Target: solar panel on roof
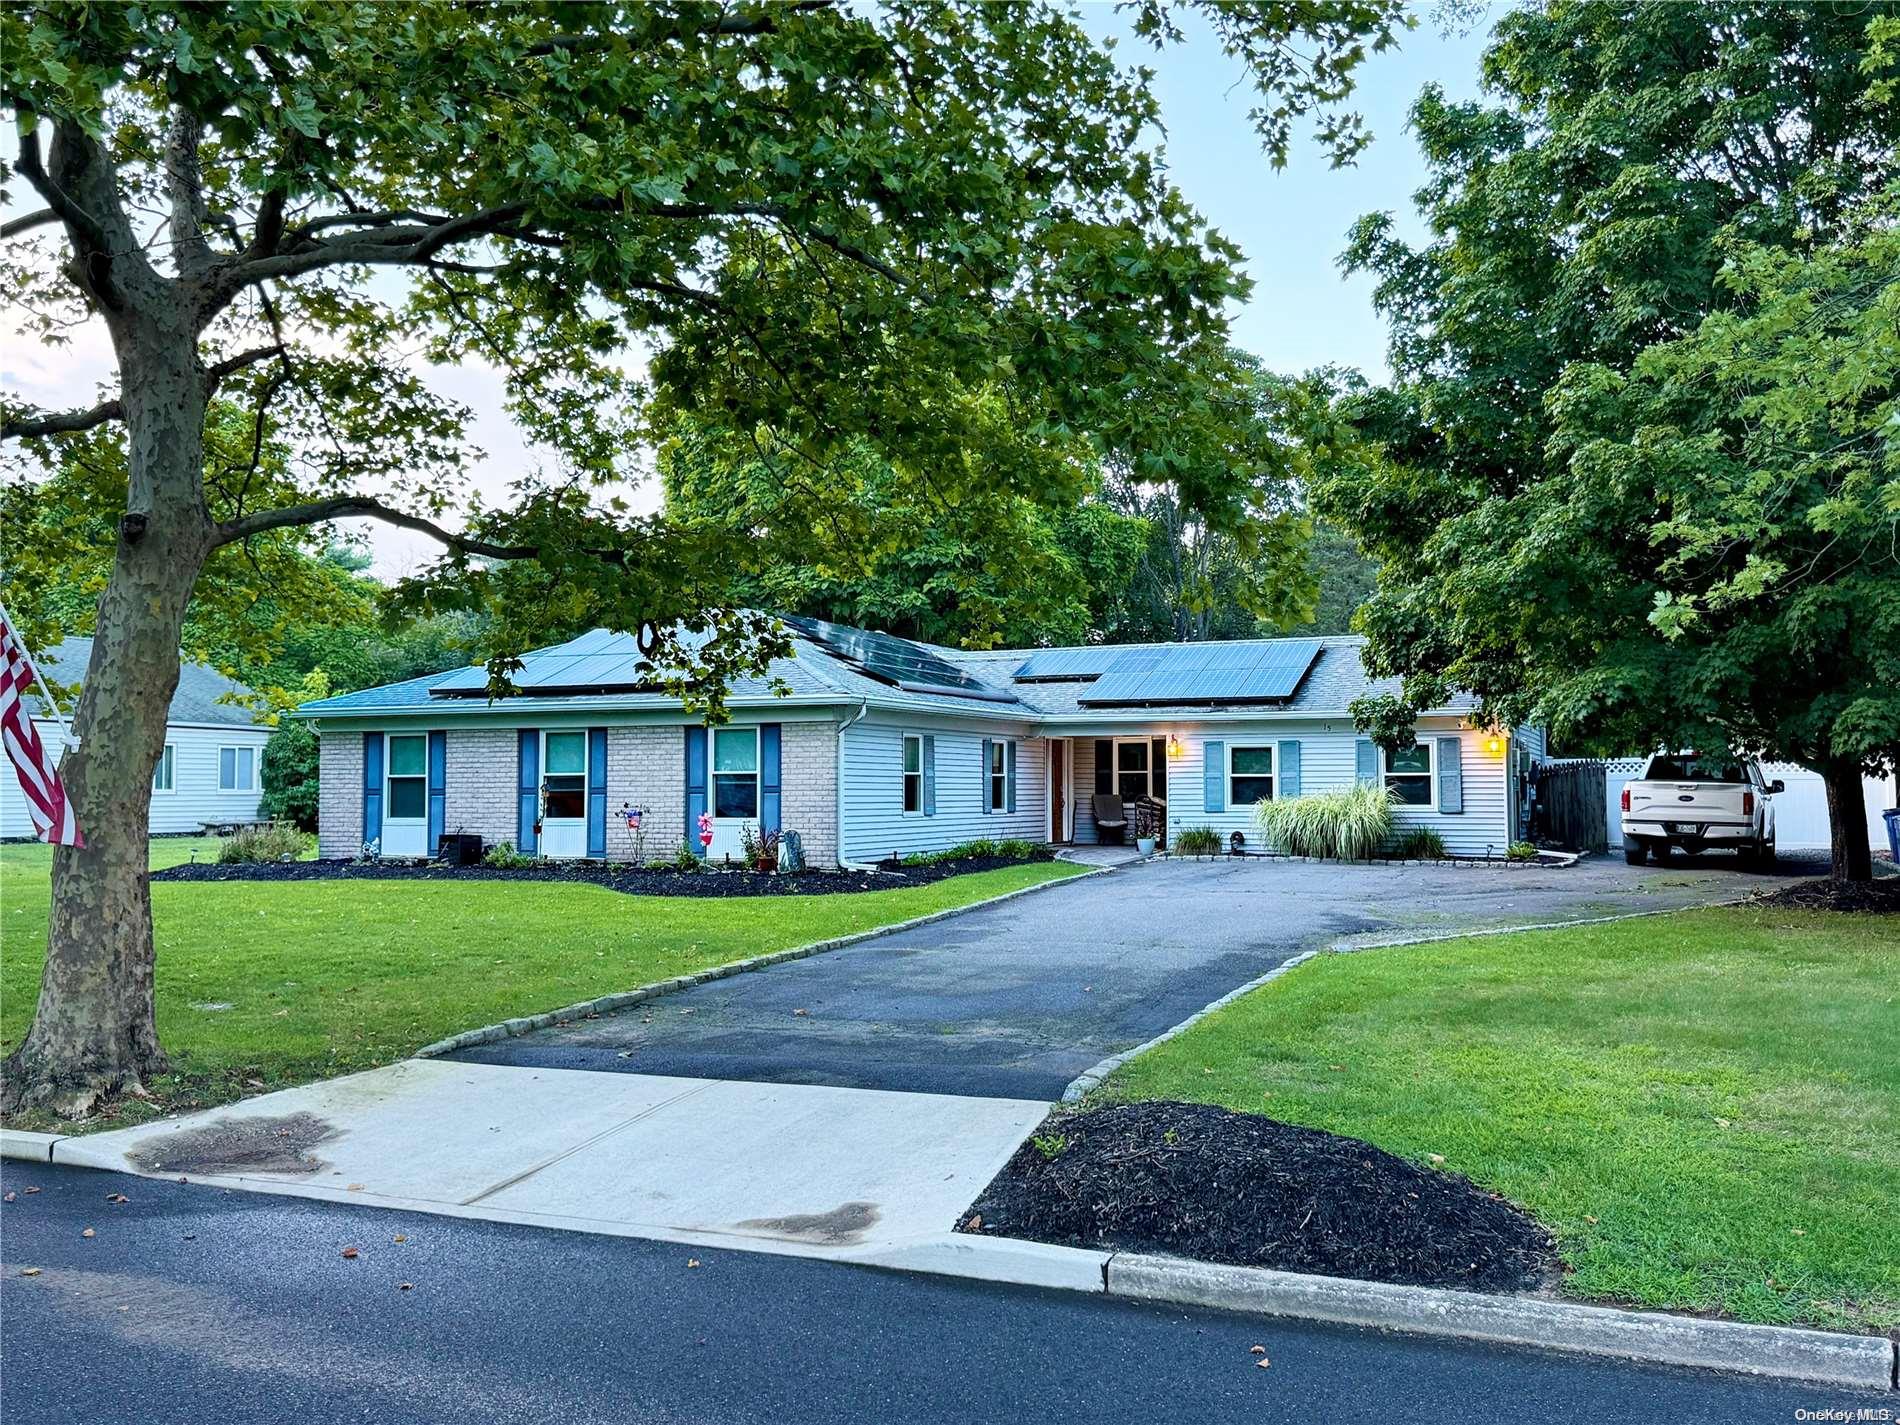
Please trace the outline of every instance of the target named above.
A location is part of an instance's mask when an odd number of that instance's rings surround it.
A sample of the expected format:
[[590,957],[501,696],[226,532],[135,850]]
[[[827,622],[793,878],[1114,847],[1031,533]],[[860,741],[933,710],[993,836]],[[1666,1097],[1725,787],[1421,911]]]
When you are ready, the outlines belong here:
[[784,624],[869,676],[908,691],[1012,703],[1017,701],[1012,693],[990,687],[925,648],[901,638],[802,616],[781,616]]
[[[529,654],[510,680],[523,693],[635,691],[653,688],[653,670],[640,653],[636,635],[597,628],[566,643]],[[490,679],[485,666],[460,669],[430,686],[431,697],[486,696]]]
[[1109,646],[1050,649],[1036,652],[1014,670],[1013,677],[1018,682],[1043,681],[1085,681],[1099,676],[1128,650]]
[[1285,701],[1293,695],[1319,652],[1319,640],[1283,640],[1274,642],[1216,643],[1180,646],[1128,654],[1114,662],[1078,700],[1084,705]]

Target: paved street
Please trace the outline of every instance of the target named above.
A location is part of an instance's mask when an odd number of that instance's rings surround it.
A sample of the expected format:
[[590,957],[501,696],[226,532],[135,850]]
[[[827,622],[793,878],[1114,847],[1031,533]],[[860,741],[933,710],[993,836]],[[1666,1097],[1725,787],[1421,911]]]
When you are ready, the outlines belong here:
[[[1769,878],[1740,872],[1731,857],[1713,855],[1660,867],[1629,868],[1616,858],[1595,857],[1567,869],[1310,865],[1259,861],[1163,862],[1135,866],[757,973],[720,980],[619,1013],[463,1052],[460,1058],[483,1063],[1053,1100],[1077,1074],[1109,1055],[1139,1044],[1302,950],[1349,938],[1379,939],[1703,904],[1747,894]],[[1813,866],[1788,864],[1784,873],[1814,874]]]
[[[730,1423],[909,1421],[1276,1422],[1355,1420],[1705,1425],[1794,1421],[1797,1408],[1891,1408],[1896,1398],[1174,1309],[1061,1293],[914,1277],[810,1261],[359,1208],[8,1162],[0,1180],[17,1198],[0,1210],[0,1337],[9,1418],[51,1425],[372,1421],[452,1425],[661,1421]],[[1253,1343],[1266,1345],[1270,1368],[1254,1366]]]

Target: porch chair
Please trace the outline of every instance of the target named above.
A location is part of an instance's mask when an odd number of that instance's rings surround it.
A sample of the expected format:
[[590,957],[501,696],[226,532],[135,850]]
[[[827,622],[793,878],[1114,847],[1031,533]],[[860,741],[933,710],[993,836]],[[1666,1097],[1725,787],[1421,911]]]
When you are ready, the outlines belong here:
[[1123,800],[1119,795],[1111,793],[1093,794],[1091,805],[1099,841],[1103,844],[1126,845],[1128,823]]

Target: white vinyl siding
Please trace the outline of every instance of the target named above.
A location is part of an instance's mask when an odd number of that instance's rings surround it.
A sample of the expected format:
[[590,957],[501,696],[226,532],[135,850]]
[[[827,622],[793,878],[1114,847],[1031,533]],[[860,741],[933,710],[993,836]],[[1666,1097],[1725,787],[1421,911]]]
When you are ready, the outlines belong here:
[[[172,749],[172,790],[151,796],[148,830],[155,834],[196,833],[206,824],[244,823],[262,820],[258,778],[250,791],[220,791],[220,748],[243,745],[261,768],[262,750],[271,729],[228,725],[197,727],[173,723],[166,731],[166,745]],[[0,766],[0,838],[31,837],[34,831],[11,764]],[[63,736],[56,721],[35,719],[35,725],[46,748],[58,758]]]
[[[1250,805],[1235,805],[1229,780],[1226,810],[1211,814],[1204,811],[1203,744],[1210,739],[1222,742],[1224,762],[1236,746],[1274,746],[1277,776],[1281,741],[1299,741],[1301,794],[1350,789],[1355,784],[1357,735],[1349,720],[1286,720],[1193,725],[1163,725],[1180,742],[1180,755],[1169,760],[1169,838],[1189,827],[1211,826],[1225,838],[1236,829],[1245,835],[1247,850],[1264,850],[1265,844]],[[1485,750],[1486,735],[1459,727],[1453,718],[1423,719],[1418,727],[1419,742],[1430,747],[1433,770],[1430,804],[1396,808],[1395,823],[1400,832],[1420,825],[1437,831],[1453,854],[1503,856],[1510,839],[1506,822],[1506,786],[1503,757]],[[1438,738],[1455,735],[1460,739],[1464,812],[1438,812]],[[1087,741],[1077,740],[1077,763],[1081,763]]]
[[[908,719],[901,723],[872,718],[853,724],[843,735],[844,859],[872,863],[887,856],[942,849],[971,840],[1020,838],[1046,842],[1048,821],[1045,742],[1008,725],[984,726]],[[935,814],[905,813],[901,793],[906,735],[932,738]],[[986,738],[999,747],[1013,738],[1016,742],[1016,812],[984,811],[991,781],[982,754]]]

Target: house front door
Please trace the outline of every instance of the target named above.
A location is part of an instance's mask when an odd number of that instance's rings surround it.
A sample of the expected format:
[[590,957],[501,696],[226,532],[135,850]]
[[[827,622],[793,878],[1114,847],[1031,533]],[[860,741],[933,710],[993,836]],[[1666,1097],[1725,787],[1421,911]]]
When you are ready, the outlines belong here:
[[1049,840],[1053,842],[1066,842],[1066,800],[1067,796],[1066,741],[1053,738],[1049,743],[1048,758],[1051,792],[1050,802],[1051,810]]
[[549,859],[577,859],[586,856],[587,764],[587,733],[583,730],[545,731],[543,751],[541,854]]

